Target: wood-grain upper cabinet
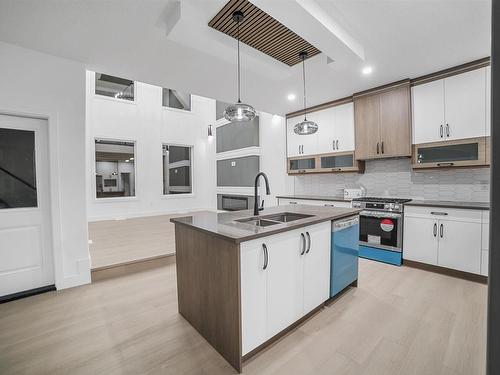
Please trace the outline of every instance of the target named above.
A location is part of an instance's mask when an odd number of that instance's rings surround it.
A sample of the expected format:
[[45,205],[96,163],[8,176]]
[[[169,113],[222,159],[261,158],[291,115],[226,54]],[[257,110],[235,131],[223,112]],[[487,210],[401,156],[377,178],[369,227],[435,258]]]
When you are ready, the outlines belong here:
[[411,132],[410,109],[410,89],[409,82],[408,82],[380,92],[370,93],[354,97],[355,131],[356,159],[361,160],[381,158],[411,156]]
[[355,141],[356,159],[362,160],[377,158],[380,151],[377,147],[380,143],[380,97],[377,95],[370,95],[358,98],[354,100],[355,128]]

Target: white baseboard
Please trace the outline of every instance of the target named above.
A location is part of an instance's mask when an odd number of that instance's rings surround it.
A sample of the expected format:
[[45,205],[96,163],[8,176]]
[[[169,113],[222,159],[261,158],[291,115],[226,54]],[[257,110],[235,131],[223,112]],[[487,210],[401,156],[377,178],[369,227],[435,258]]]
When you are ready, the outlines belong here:
[[90,258],[84,258],[77,261],[78,274],[66,276],[61,280],[56,280],[56,289],[60,290],[69,288],[83,285],[91,283],[90,265],[91,266],[90,262]]

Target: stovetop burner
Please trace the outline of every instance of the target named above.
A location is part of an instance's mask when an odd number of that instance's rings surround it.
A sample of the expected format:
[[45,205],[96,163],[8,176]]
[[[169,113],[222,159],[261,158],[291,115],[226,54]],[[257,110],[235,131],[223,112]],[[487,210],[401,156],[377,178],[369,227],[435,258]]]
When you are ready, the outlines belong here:
[[366,202],[385,203],[396,203],[400,204],[405,203],[411,201],[411,199],[401,198],[392,198],[372,197],[361,197],[352,199],[354,201]]

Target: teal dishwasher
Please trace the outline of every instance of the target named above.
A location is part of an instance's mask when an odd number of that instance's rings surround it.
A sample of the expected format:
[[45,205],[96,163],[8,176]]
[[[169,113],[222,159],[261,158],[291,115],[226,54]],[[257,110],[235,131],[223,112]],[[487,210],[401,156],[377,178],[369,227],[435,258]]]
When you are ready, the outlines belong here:
[[331,241],[331,268],[330,291],[330,297],[333,297],[350,285],[357,285],[358,273],[359,234],[359,216],[350,217],[338,220],[332,222]]

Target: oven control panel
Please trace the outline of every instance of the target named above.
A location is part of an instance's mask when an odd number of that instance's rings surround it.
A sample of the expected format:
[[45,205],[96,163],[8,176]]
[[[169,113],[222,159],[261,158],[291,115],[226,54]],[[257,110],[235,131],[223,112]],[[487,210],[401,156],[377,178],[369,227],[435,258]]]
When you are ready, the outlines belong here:
[[367,209],[378,210],[388,211],[395,212],[401,212],[402,210],[402,205],[397,203],[379,203],[371,202],[353,201],[352,203],[352,207],[355,208]]

